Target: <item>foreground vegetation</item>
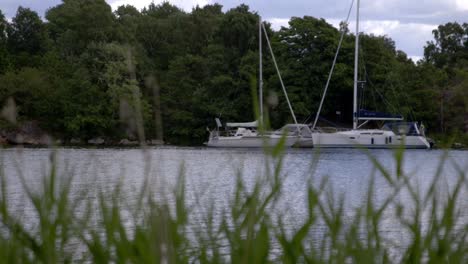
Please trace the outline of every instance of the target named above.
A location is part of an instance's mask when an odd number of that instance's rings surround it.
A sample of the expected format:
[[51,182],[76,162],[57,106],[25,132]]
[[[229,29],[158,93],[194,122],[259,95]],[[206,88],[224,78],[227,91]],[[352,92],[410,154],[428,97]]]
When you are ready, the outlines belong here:
[[[190,12],[186,12],[166,2],[159,5],[152,4],[140,11],[129,5],[120,7],[113,12],[104,0],[77,0],[64,2],[49,9],[42,20],[37,13],[25,7],[20,7],[9,23],[0,12],[0,104],[17,105],[18,115],[6,115],[2,110],[2,116],[13,122],[13,126],[0,122],[4,130],[15,129],[16,121],[37,121],[41,127],[57,138],[68,140],[101,137],[117,140],[136,137],[144,131],[148,138],[162,139],[173,144],[199,144],[206,139],[206,126],[214,126],[213,118],[219,116],[224,120],[248,121],[254,119],[249,82],[252,76],[257,76],[258,37],[257,30],[258,16],[243,4],[224,13],[218,4],[196,7]],[[394,42],[386,36],[362,35],[361,80],[366,80],[365,99],[362,108],[400,113],[410,120],[423,122],[430,133],[461,135],[467,132],[468,82],[468,24],[448,23],[434,30],[434,40],[424,48],[424,58],[416,65],[401,51],[396,50]],[[302,18],[292,17],[288,26],[276,31],[267,26],[291,101],[299,120],[305,120],[316,111],[339,38],[339,31],[324,20],[308,16]],[[351,119],[352,75],[354,37],[351,32],[347,32],[323,112],[324,117],[341,125],[349,124]],[[265,53],[265,89],[272,126],[279,127],[290,119],[269,54]],[[145,127],[141,130],[129,120],[144,120]]]
[[[2,173],[0,204],[0,258],[7,263],[67,263],[71,262],[126,263],[261,263],[272,262],[295,263],[299,262],[312,263],[466,263],[468,259],[468,223],[465,197],[468,190],[467,169],[454,164],[457,172],[448,185],[444,184],[444,164],[454,162],[445,156],[441,159],[438,171],[424,179],[424,187],[403,170],[404,150],[394,151],[395,167],[387,170],[369,154],[374,164],[374,172],[369,181],[360,206],[350,209],[342,194],[336,193],[326,179],[316,183],[313,176],[304,187],[305,208],[299,209],[307,213],[300,223],[292,224],[286,215],[276,206],[284,193],[288,191],[283,184],[284,180],[282,147],[266,151],[265,175],[259,175],[254,185],[247,185],[239,174],[233,193],[227,194],[230,202],[218,212],[213,203],[198,203],[194,206],[187,203],[184,175],[182,171],[173,192],[167,196],[157,193],[149,183],[150,174],[139,192],[130,199],[122,185],[116,184],[110,191],[92,184],[77,191],[69,172],[59,173],[54,165],[43,178],[41,187],[21,177],[22,189],[27,198],[19,205],[12,202],[6,177]],[[399,223],[401,236],[388,236],[386,226],[390,222]]]

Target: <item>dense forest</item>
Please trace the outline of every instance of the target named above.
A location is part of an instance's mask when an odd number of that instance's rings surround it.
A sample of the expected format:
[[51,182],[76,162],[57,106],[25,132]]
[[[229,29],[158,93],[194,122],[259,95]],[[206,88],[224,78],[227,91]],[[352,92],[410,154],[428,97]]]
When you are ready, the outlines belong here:
[[[43,17],[26,7],[19,7],[16,14],[9,22],[0,11],[0,102],[6,106],[14,105],[17,112],[14,116],[4,114],[9,109],[4,107],[0,124],[4,129],[10,129],[27,121],[33,121],[56,138],[67,140],[74,138],[88,139],[98,137],[117,140],[123,138],[161,138],[172,144],[201,144],[207,137],[206,127],[214,127],[214,117],[220,117],[224,121],[254,121],[253,101],[258,73],[258,15],[244,4],[224,12],[219,4],[196,7],[189,13],[166,2],[158,5],[152,4],[140,11],[129,5],[121,6],[113,12],[110,6],[103,0],[69,0],[49,9]],[[402,51],[396,50],[394,42],[389,37],[361,34],[360,79],[366,83],[360,89],[361,108],[398,113],[413,121],[423,121],[430,134],[448,134],[466,138],[468,131],[468,24],[448,23],[433,30],[434,39],[424,47],[424,58],[416,64]],[[341,31],[322,19],[307,16],[291,18],[288,25],[275,32],[267,22],[266,27],[292,104],[299,121],[307,121],[316,112],[338,43]],[[322,113],[324,119],[342,126],[351,124],[354,36],[343,22],[341,27],[346,33]],[[273,127],[277,128],[291,119],[270,55],[264,51],[264,69],[266,109]]]

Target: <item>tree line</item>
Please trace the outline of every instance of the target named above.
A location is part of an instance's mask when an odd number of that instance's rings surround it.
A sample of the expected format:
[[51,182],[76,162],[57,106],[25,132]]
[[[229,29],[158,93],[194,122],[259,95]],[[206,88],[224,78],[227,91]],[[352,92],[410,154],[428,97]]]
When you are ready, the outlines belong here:
[[[141,10],[129,5],[120,6],[114,12],[104,0],[65,1],[46,11],[44,19],[27,7],[19,7],[16,14],[9,22],[0,11],[0,102],[4,104],[13,100],[16,106],[18,123],[29,120],[36,120],[41,127],[56,137],[65,139],[102,137],[111,139],[144,137],[162,139],[173,144],[201,144],[207,137],[206,127],[214,127],[213,117],[220,117],[224,120],[251,121],[255,118],[253,109],[258,68],[258,15],[243,4],[224,12],[219,4],[194,7],[190,13],[166,2],[157,5],[153,3]],[[434,39],[424,47],[424,58],[416,64],[403,52],[396,49],[394,41],[386,36],[361,34],[360,79],[364,84],[360,89],[360,108],[403,114],[408,120],[423,121],[430,132],[464,134],[468,133],[468,24],[448,23],[433,30]],[[299,121],[308,121],[317,109],[338,43],[340,31],[322,19],[307,16],[290,18],[289,25],[275,32],[267,22],[266,27],[293,107]],[[345,126],[351,124],[353,73],[354,36],[343,22],[341,27],[346,33],[322,113],[324,120]],[[264,51],[264,96],[267,103],[265,107],[273,128],[292,121],[271,58],[268,53]],[[1,127],[12,127],[6,120],[1,120]],[[262,49],[267,50],[265,41]]]

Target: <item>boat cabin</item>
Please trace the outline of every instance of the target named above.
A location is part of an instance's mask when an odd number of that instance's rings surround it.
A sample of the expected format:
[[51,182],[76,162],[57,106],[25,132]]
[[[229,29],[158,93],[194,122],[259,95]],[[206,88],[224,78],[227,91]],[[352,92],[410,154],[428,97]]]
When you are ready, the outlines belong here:
[[417,123],[415,122],[390,122],[392,123],[387,123],[381,128],[384,130],[391,131],[397,135],[416,136],[424,136],[424,128],[422,127],[418,127]]

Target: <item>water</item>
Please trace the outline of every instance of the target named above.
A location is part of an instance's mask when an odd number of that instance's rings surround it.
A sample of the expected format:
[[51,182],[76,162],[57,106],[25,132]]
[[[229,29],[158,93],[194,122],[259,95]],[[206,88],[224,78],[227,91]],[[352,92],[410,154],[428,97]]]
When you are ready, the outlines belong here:
[[[67,181],[72,176],[73,195],[78,195],[83,191],[94,189],[111,191],[116,184],[121,184],[123,197],[129,201],[136,200],[142,185],[149,186],[154,194],[161,199],[171,199],[170,195],[181,174],[185,175],[187,194],[187,201],[189,208],[202,208],[213,204],[219,214],[227,207],[234,191],[237,175],[241,175],[247,187],[251,188],[258,177],[265,174],[267,159],[262,150],[242,149],[173,148],[165,147],[144,150],[136,149],[83,149],[63,148],[57,150],[58,178]],[[385,199],[391,190],[385,178],[378,173],[368,155],[373,155],[389,172],[396,173],[396,164],[393,150],[372,150],[367,154],[360,150],[347,149],[331,150],[322,150],[318,156],[312,149],[291,149],[285,153],[281,175],[284,181],[280,200],[273,210],[286,219],[285,224],[294,229],[307,215],[307,196],[306,189],[309,183],[317,187],[326,177],[335,198],[344,195],[346,208],[344,214],[351,216],[366,198],[368,184],[374,172],[376,190],[373,198],[377,204]],[[50,170],[53,150],[47,149],[6,149],[1,152],[4,172],[8,183],[7,191],[11,206],[32,223],[36,217],[33,212],[31,205],[26,202],[22,179],[32,191],[40,190],[43,176]],[[442,156],[447,155],[439,185],[441,189],[450,190],[459,175],[459,171],[468,172],[468,151],[410,150],[405,153],[402,171],[411,176],[411,180],[421,191],[426,190],[437,170]],[[392,216],[383,219],[382,231],[397,239],[403,236],[400,226]],[[396,198],[404,205],[409,200],[409,194],[403,192]],[[193,213],[193,222],[202,222],[203,214]],[[460,207],[468,207],[468,201],[461,201]],[[467,223],[468,217],[466,210],[461,216]],[[91,194],[88,199],[96,199]],[[466,187],[463,192],[466,198]]]

